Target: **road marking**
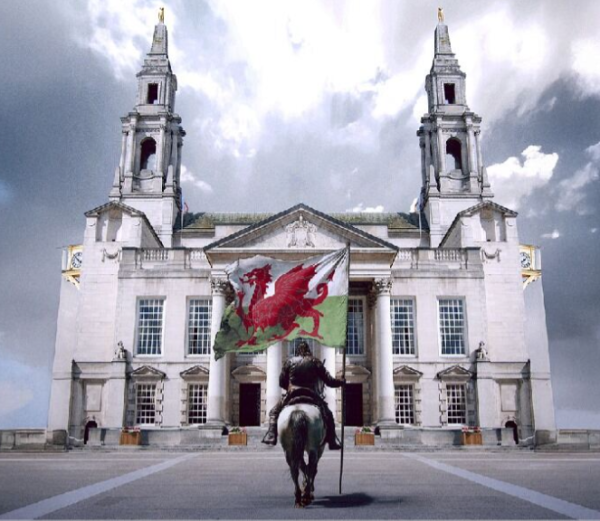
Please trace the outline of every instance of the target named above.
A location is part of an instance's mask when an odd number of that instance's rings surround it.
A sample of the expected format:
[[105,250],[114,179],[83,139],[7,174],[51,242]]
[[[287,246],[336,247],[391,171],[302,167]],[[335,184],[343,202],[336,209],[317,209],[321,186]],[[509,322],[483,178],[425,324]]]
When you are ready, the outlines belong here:
[[529,502],[565,516],[575,519],[581,519],[600,520],[600,512],[538,492],[502,481],[487,477],[414,454],[406,454],[405,452],[404,457],[416,460],[431,467],[489,488]]
[[197,457],[198,454],[191,454],[168,460],[158,464],[97,483],[46,499],[38,502],[0,515],[0,519],[36,519],[108,491],[170,468],[182,462],[192,458]]

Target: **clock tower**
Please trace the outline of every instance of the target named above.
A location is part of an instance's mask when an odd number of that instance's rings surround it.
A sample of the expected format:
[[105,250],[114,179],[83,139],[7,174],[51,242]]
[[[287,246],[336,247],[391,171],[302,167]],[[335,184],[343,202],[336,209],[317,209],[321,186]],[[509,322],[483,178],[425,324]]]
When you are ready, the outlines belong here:
[[177,87],[177,78],[172,71],[168,55],[168,33],[161,15],[155,28],[151,48],[144,61],[143,67],[137,75],[138,83],[136,104],[133,110],[122,118],[122,142],[120,162],[116,170],[109,200],[124,203],[144,213],[165,247],[172,247],[173,227],[181,207],[180,171],[181,167],[181,149],[185,132],[180,125],[182,119],[174,112]]
[[421,118],[421,126],[417,133],[420,142],[422,169],[422,198],[430,230],[431,247],[437,247],[452,223],[457,213],[492,197],[486,171],[483,163],[480,142],[480,128],[481,118],[468,108],[466,96],[465,73],[461,71],[458,61],[452,51],[448,28],[441,17],[435,30],[433,63],[425,84],[428,100],[428,113]]

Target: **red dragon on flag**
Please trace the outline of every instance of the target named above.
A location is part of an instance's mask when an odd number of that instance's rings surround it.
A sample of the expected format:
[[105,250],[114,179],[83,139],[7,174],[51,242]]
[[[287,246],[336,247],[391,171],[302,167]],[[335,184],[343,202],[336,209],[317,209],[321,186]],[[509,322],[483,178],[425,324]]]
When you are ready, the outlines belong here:
[[347,271],[348,251],[344,249],[334,253],[309,259],[300,263],[286,262],[259,256],[250,259],[240,260],[227,268],[229,279],[235,290],[236,300],[227,309],[215,341],[214,351],[217,359],[229,351],[259,351],[278,341],[300,337],[314,337],[326,346],[339,347],[345,345],[348,286]]

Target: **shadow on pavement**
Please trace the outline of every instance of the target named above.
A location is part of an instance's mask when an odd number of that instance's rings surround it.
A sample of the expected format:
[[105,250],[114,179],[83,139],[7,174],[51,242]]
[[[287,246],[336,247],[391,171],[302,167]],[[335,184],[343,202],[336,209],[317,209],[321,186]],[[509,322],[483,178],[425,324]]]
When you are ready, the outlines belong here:
[[343,508],[362,507],[367,506],[373,503],[374,499],[367,494],[361,493],[353,493],[353,494],[326,496],[315,499],[312,505],[327,508]]

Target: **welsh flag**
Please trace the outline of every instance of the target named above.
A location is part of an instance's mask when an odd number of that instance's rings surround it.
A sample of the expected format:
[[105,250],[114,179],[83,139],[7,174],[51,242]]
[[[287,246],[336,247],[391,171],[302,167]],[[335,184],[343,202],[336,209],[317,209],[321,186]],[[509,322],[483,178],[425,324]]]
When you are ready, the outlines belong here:
[[348,287],[348,249],[343,249],[330,254],[313,257],[301,262],[286,262],[262,256],[237,261],[225,268],[235,292],[235,301],[225,310],[220,329],[215,339],[214,352],[217,360],[229,352],[254,352],[263,350],[273,343],[284,340],[292,340],[298,337],[313,338],[323,345],[334,347],[344,347],[346,342]]

